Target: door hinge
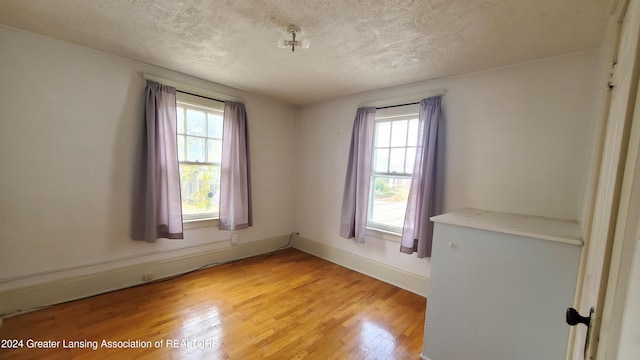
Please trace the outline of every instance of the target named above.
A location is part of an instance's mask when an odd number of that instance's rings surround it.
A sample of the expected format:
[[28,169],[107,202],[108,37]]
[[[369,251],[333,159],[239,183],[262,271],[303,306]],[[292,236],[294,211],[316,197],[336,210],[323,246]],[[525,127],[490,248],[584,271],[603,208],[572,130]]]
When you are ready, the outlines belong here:
[[609,90],[613,89],[617,84],[617,76],[616,69],[617,62],[613,62],[612,64],[611,62],[611,69],[609,73],[609,78],[607,82],[607,86]]

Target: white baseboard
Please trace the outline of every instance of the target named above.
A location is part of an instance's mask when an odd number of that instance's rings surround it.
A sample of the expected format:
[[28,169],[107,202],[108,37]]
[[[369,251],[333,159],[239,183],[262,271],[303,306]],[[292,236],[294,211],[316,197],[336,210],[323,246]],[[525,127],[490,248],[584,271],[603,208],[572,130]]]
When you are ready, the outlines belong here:
[[160,279],[185,273],[209,264],[226,262],[267,253],[286,245],[290,237],[286,235],[252,242],[244,243],[228,248],[207,251],[200,253],[162,260],[152,261],[136,265],[55,280],[39,284],[0,291],[0,322],[3,315],[13,314],[58,303],[79,299],[137,285],[145,282],[142,278],[143,274],[153,274],[153,280]]
[[336,248],[302,237],[297,237],[293,239],[292,247],[337,264],[409,291],[424,297],[427,297],[429,282],[428,278],[416,275],[394,267]]
[[419,357],[423,360],[432,360],[421,353]]

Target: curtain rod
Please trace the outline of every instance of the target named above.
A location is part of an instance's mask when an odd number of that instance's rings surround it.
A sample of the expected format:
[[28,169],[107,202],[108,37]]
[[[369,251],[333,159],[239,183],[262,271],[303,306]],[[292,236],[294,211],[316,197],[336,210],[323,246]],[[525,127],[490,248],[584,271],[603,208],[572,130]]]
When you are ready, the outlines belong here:
[[357,108],[358,107],[375,107],[378,109],[386,108],[387,106],[391,107],[397,104],[403,104],[397,106],[411,105],[411,103],[419,103],[422,99],[437,96],[442,96],[446,94],[446,89],[435,89],[430,91],[426,91],[398,97],[383,99],[376,100],[358,104]]
[[206,99],[219,102],[225,103],[225,101],[214,98],[201,95],[193,93],[180,90],[176,89],[176,93],[177,92],[189,95]]
[[140,73],[143,79],[150,80],[166,85],[170,86],[175,87],[177,91],[205,98],[210,98],[215,101],[230,101],[244,103],[244,99],[240,97],[232,96],[222,93],[220,93],[196,86],[192,86],[187,84],[167,79],[153,75],[145,73]]
[[376,107],[377,110],[392,108],[398,107],[407,106],[413,105],[420,104],[420,102],[413,102],[411,103],[400,104],[394,105],[384,106],[380,107]]

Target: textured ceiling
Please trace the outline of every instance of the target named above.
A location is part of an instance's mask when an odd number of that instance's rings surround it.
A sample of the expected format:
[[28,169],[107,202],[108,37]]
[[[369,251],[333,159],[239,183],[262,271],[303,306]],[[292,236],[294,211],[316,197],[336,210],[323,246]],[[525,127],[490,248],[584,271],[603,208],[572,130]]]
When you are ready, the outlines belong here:
[[[598,48],[602,41],[611,0],[418,0],[414,1],[306,0],[0,0],[0,23],[167,68],[240,89],[277,98],[292,104],[303,104],[365,91],[484,69],[567,53]],[[286,37],[284,30],[289,23],[299,25],[312,47],[292,53],[275,46],[278,40]]]

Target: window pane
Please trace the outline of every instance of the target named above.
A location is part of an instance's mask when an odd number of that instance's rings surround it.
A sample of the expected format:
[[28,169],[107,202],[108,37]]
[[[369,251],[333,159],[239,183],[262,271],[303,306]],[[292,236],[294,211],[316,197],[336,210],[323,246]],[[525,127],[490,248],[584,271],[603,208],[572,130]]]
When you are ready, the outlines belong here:
[[418,128],[418,119],[411,119],[413,120],[409,120],[408,131],[407,146],[416,146],[417,144]]
[[416,152],[416,147],[406,148],[406,156],[405,173],[413,173],[414,164],[415,160]]
[[191,109],[187,109],[186,113],[187,115],[187,134],[189,135],[206,136],[206,118],[204,112]]
[[182,134],[184,134],[184,108],[178,106],[177,109],[177,133]]
[[208,137],[218,138],[222,138],[223,124],[223,120],[222,116],[212,113],[208,113]]
[[178,135],[177,138],[178,156],[178,160],[181,161],[185,161],[185,136],[183,135]]
[[373,201],[371,207],[371,211],[369,215],[369,221],[400,230],[403,226],[407,199],[411,180],[409,178],[383,177],[374,176],[372,181]]
[[219,213],[219,187],[220,167],[213,165],[196,165],[180,164],[180,169],[182,204],[183,214],[187,215],[206,212]]
[[377,122],[376,125],[375,134],[374,147],[388,147],[389,143],[391,127],[391,122]]
[[187,136],[187,153],[186,155],[187,161],[194,162],[205,162],[205,138],[199,138]]
[[391,147],[400,146],[406,146],[407,126],[407,120],[401,120],[399,121],[395,121],[392,123],[391,140]]
[[390,149],[390,159],[389,172],[394,173],[404,173],[405,157],[405,148],[399,148],[395,149]]
[[208,139],[207,142],[207,162],[221,163],[221,155],[222,141],[220,140],[212,140]]
[[374,152],[374,171],[377,172],[388,172],[389,149],[376,149]]
[[221,144],[223,119],[222,112],[217,110],[214,106],[209,107],[191,105],[186,103],[177,103],[178,156],[180,162],[180,173],[183,214],[185,220],[209,218],[217,216],[219,209],[219,194],[221,151]]

